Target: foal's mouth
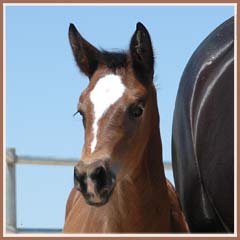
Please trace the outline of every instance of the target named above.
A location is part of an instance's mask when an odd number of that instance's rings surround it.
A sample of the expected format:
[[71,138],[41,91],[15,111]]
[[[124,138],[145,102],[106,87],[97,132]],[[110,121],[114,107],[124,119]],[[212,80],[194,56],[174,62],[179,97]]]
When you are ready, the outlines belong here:
[[115,183],[111,188],[110,190],[107,189],[103,190],[101,194],[97,194],[97,196],[92,195],[94,194],[82,193],[85,200],[87,204],[91,206],[100,207],[108,203],[111,197],[115,187]]
[[95,201],[95,199],[90,199],[92,198],[86,199],[85,197],[85,200],[87,204],[92,206],[99,207],[103,206],[108,203],[111,197],[113,190],[113,188],[109,193],[105,193],[107,194],[101,196],[98,201]]
[[111,197],[115,187],[116,183],[116,179],[115,174],[114,175],[111,171],[103,172],[101,173],[102,170],[99,171],[101,172],[97,171],[98,175],[97,179],[93,174],[87,175],[80,177],[75,173],[75,179],[74,183],[77,190],[81,192],[83,197],[88,205],[99,207],[104,205],[108,203]]

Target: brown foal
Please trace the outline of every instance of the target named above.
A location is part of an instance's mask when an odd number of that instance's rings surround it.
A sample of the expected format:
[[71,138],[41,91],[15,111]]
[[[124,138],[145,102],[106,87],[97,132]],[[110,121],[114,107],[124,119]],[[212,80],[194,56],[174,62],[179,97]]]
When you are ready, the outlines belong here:
[[175,189],[165,177],[162,156],[162,147],[159,126],[159,117],[156,92],[153,82],[154,66],[154,56],[150,36],[147,30],[142,24],[138,23],[130,43],[129,51],[119,53],[100,51],[86,41],[71,23],[69,30],[69,36],[70,42],[76,62],[82,72],[89,77],[90,81],[88,86],[80,96],[78,107],[78,111],[82,116],[85,129],[85,141],[81,157],[74,169],[74,185],[67,202],[64,232],[81,233],[138,233],[187,232],[188,228],[183,215]]

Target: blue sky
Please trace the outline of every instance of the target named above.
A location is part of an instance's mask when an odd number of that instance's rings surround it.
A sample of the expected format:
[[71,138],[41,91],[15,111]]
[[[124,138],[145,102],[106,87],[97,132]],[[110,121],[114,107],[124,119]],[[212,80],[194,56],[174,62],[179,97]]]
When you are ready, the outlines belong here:
[[[160,126],[163,144],[163,161],[171,161],[171,133],[172,119],[176,95],[180,78],[186,64],[193,52],[205,37],[220,24],[235,14],[232,6],[130,6],[126,7],[86,6],[31,7],[7,6],[6,11],[6,143],[7,147],[15,147],[18,155],[48,156],[74,158],[79,158],[83,142],[83,128],[80,118],[73,117],[81,91],[87,86],[88,80],[80,73],[74,61],[68,40],[68,27],[70,22],[74,23],[84,37],[95,46],[110,50],[127,49],[132,35],[135,30],[136,23],[140,21],[146,26],[150,33],[154,49],[156,61],[155,68],[155,80],[158,91],[158,100],[161,122]],[[72,185],[73,171],[72,167],[51,167],[22,165],[17,167],[17,227],[62,227],[64,220],[65,203]],[[167,173],[168,176],[172,179],[171,173]]]

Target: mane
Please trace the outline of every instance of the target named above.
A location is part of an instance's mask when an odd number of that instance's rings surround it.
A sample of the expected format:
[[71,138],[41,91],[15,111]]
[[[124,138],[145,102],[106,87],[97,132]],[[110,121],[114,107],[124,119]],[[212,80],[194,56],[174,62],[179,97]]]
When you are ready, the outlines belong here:
[[106,64],[108,68],[114,71],[118,68],[123,68],[127,66],[127,53],[123,51],[121,52],[111,52],[103,50],[102,51],[103,59],[105,64]]

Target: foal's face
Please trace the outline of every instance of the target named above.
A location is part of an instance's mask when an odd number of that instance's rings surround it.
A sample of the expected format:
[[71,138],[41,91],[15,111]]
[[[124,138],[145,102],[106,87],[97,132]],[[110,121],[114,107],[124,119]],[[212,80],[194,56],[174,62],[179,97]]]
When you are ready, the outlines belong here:
[[75,185],[82,193],[87,203],[93,205],[99,206],[107,203],[117,181],[118,181],[133,170],[140,158],[149,135],[151,120],[152,92],[154,89],[152,82],[153,74],[153,52],[150,37],[146,29],[142,24],[138,23],[137,28],[131,40],[129,53],[115,53],[101,52],[94,47],[83,38],[71,23],[69,30],[69,38],[76,61],[81,71],[89,77],[90,81],[88,86],[80,96],[78,106],[78,112],[82,115],[85,132],[85,141],[80,161],[75,167],[74,171]]

